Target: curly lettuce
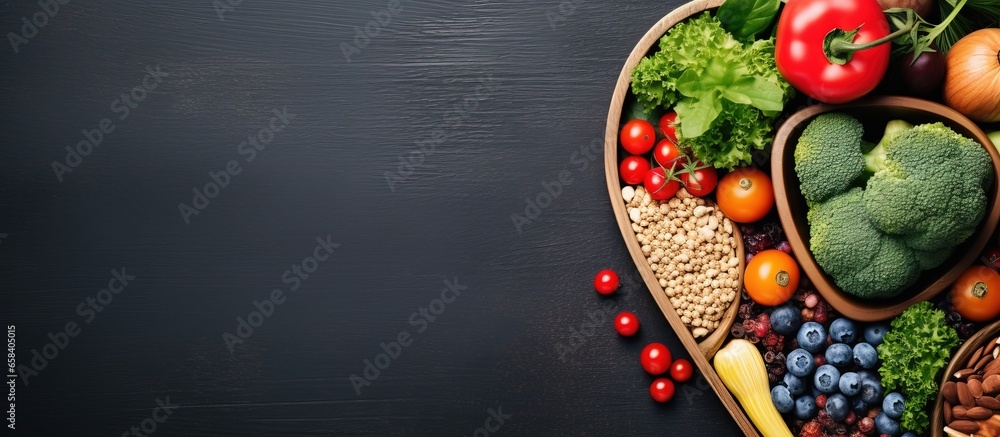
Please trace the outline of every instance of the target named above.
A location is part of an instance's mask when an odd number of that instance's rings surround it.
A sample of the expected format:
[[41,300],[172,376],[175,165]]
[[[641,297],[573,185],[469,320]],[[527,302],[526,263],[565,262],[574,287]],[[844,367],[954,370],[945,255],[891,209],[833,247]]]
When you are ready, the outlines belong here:
[[678,115],[678,136],[682,146],[689,148],[695,157],[718,168],[731,168],[751,163],[751,150],[764,148],[771,140],[772,123],[783,107],[794,96],[794,90],[777,71],[773,54],[774,38],[743,44],[724,30],[719,20],[707,12],[697,17],[675,25],[659,41],[660,50],[642,60],[632,72],[632,91],[639,103],[650,108],[656,107],[673,108]]
[[947,325],[944,312],[934,308],[932,304],[925,301],[910,307],[891,322],[891,329],[886,334],[882,343],[877,350],[882,362],[879,372],[884,386],[887,390],[899,390],[906,399],[904,413],[901,419],[901,428],[921,434],[929,427],[929,419],[926,412],[928,402],[935,398],[939,390],[937,383],[939,373],[948,364],[951,351],[959,342],[957,332]]

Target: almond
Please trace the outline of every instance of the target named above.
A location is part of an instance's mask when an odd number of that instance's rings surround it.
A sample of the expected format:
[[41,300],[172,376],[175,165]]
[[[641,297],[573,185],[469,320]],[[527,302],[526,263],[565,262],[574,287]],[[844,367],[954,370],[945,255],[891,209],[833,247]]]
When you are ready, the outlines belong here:
[[[957,396],[957,389],[955,381],[948,381],[941,387],[941,392],[943,396],[947,401],[953,405],[960,404]],[[996,382],[1000,383],[1000,377],[999,375]]]
[[977,361],[973,367],[973,369],[977,372],[983,369],[988,363],[993,361],[993,357],[988,355],[982,357]]
[[958,399],[961,404],[967,408],[971,408],[975,406],[975,399],[972,395],[970,390],[965,382],[958,382],[956,386]]
[[983,379],[983,375],[979,374],[971,374],[973,375],[969,375],[967,379],[971,381],[972,380],[977,380],[981,382],[984,378]]
[[948,427],[949,427],[956,431],[968,434],[972,434],[976,432],[980,429],[980,426],[975,422],[967,420],[956,420],[949,423]]
[[985,408],[976,406],[967,410],[966,414],[969,419],[976,420],[984,420],[992,416],[993,414],[992,410]]
[[957,405],[952,408],[952,414],[955,419],[967,419],[967,413],[968,409],[961,405]]
[[970,379],[967,383],[970,392],[975,399],[982,397],[984,392],[982,382],[978,380],[974,379]]
[[[1000,392],[1000,375],[993,374],[985,377],[983,381],[983,385],[984,393],[990,395],[994,395]],[[1000,362],[999,360],[994,362]]]
[[996,346],[993,348],[992,355],[994,358],[995,359],[1000,358],[1000,346]]
[[990,376],[988,375],[1000,374],[1000,360],[994,360],[985,365],[983,371],[984,375]]
[[971,356],[967,362],[966,367],[974,367],[975,363],[977,363],[979,359],[983,357],[983,353],[985,349],[985,345],[976,350]]
[[952,404],[945,400],[943,410],[944,420],[946,424],[954,420],[953,410]]
[[1000,401],[996,398],[989,396],[984,396],[976,400],[977,406],[991,409],[992,410],[1000,410]]
[[953,374],[954,378],[958,380],[962,380],[966,378],[970,375],[976,373],[975,369],[967,368],[958,371]]

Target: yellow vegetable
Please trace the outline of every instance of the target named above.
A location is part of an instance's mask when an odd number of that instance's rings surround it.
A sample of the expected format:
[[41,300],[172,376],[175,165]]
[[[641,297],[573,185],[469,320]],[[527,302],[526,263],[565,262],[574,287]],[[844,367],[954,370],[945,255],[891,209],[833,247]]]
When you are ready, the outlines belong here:
[[717,373],[728,389],[732,392],[757,428],[764,437],[792,437],[790,431],[780,414],[772,403],[765,365],[761,354],[753,344],[745,340],[737,339],[731,341],[723,348],[717,352],[714,358],[714,366]]

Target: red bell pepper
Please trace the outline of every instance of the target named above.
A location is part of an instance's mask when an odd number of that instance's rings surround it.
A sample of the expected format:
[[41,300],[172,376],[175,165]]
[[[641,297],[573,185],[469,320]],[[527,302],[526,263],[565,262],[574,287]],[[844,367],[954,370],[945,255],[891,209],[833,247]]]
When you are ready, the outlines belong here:
[[778,70],[789,83],[802,92],[820,101],[828,103],[842,103],[859,98],[875,88],[886,72],[890,56],[890,44],[883,44],[910,30],[903,29],[891,34],[888,21],[876,0],[789,0],[780,16],[776,33],[775,56]]

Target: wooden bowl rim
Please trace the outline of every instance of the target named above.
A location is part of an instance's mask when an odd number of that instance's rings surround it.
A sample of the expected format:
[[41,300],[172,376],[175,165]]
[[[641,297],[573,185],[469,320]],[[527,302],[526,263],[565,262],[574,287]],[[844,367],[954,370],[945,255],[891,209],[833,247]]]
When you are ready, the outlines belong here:
[[[794,113],[780,126],[775,135],[771,153],[771,169],[777,209],[782,226],[800,266],[826,301],[842,315],[858,321],[875,321],[888,319],[899,314],[911,305],[931,298],[948,288],[976,259],[995,230],[1000,219],[1000,155],[990,140],[978,125],[953,109],[935,102],[905,96],[877,96],[838,105],[818,104],[804,108]],[[831,111],[856,109],[862,107],[895,107],[931,113],[961,126],[973,134],[975,140],[981,143],[990,155],[994,170],[993,195],[988,211],[978,232],[967,240],[971,246],[953,267],[910,298],[900,302],[886,305],[878,302],[867,303],[847,297],[826,275],[815,261],[804,240],[799,237],[799,233],[787,231],[796,229],[796,224],[787,193],[789,189],[785,182],[786,177],[795,177],[792,167],[784,162],[784,149],[791,146],[788,138],[796,127],[818,115]],[[776,169],[787,169],[785,177],[777,177]]]
[[[742,431],[749,436],[759,436],[760,434],[711,366],[709,360],[728,335],[729,327],[725,328],[726,333],[714,348],[703,350],[677,315],[650,268],[632,229],[621,191],[622,187],[618,173],[618,131],[624,103],[630,87],[630,73],[666,32],[672,26],[699,13],[720,6],[724,0],[694,0],[676,8],[659,20],[648,30],[631,51],[618,77],[609,108],[604,141],[604,164],[609,195],[615,217],[633,261],[662,312],[693,361]],[[737,311],[739,304],[739,295],[727,312]],[[739,235],[738,226],[734,223],[734,235]],[[742,241],[738,241],[738,254],[742,247]],[[741,259],[741,274],[745,260]],[[718,331],[706,340],[712,339]]]

